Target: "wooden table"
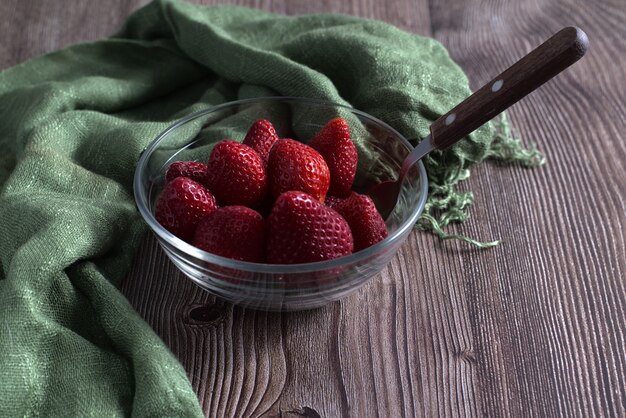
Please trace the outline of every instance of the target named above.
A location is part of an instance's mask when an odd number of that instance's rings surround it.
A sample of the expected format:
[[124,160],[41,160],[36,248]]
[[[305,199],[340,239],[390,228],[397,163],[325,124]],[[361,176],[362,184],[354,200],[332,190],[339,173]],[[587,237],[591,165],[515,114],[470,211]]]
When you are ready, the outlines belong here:
[[[524,141],[538,143],[549,161],[543,168],[531,170],[488,163],[476,168],[464,187],[477,193],[470,220],[449,230],[484,239],[503,238],[506,244],[491,250],[477,250],[458,242],[442,242],[430,234],[413,232],[405,246],[380,276],[348,299],[319,310],[287,314],[247,311],[215,299],[181,276],[166,259],[151,237],[147,237],[137,256],[136,263],[122,289],[134,306],[181,360],[208,416],[279,416],[330,417],[471,415],[512,416],[626,416],[625,278],[626,108],[626,6],[623,0],[599,1],[570,0],[563,2],[545,0],[500,2],[481,0],[455,1],[399,0],[384,2],[357,0],[317,2],[244,0],[235,2],[287,14],[331,11],[384,20],[416,34],[431,36],[442,42],[468,75],[475,89],[565,25],[578,25],[588,33],[591,49],[582,61],[510,110],[511,119]],[[146,1],[77,2],[70,8],[64,0],[36,2],[5,0],[1,3],[0,69],[71,43],[103,37],[118,29],[126,15]]]

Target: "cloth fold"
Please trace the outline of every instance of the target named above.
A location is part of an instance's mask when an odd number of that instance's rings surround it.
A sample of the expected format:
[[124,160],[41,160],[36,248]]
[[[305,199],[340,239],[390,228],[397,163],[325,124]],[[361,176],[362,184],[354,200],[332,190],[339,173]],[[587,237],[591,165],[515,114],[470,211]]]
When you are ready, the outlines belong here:
[[[434,119],[470,94],[467,78],[437,41],[404,32],[383,22],[327,14],[287,17],[234,6],[201,7],[174,0],[154,1],[131,15],[119,32],[110,38],[76,45],[28,61],[0,73],[0,349],[0,416],[128,416],[203,416],[198,401],[181,365],[117,289],[129,267],[135,250],[146,229],[135,208],[132,195],[132,178],[139,154],[153,138],[175,120],[192,111],[231,100],[270,95],[317,97],[351,105],[387,122],[409,138],[423,138]],[[435,154],[426,161],[433,188],[422,229],[439,228],[454,218],[450,213],[466,213],[467,202],[460,204],[454,185],[468,175],[468,167],[489,157],[527,162],[538,156],[533,150],[528,154],[508,135],[499,134],[489,123],[452,150]]]

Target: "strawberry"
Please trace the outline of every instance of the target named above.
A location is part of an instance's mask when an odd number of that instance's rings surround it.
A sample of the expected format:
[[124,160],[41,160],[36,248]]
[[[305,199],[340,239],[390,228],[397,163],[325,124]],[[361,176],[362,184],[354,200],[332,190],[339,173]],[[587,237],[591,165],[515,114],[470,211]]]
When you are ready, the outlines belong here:
[[356,173],[358,156],[356,148],[351,138],[349,126],[345,119],[341,118],[335,118],[328,122],[312,139],[309,144],[313,148],[317,150],[323,157],[329,167],[331,180],[328,194],[333,196],[346,197],[350,194],[350,190],[354,181]]
[[274,144],[278,140],[278,136],[274,127],[268,120],[263,119],[259,119],[252,124],[247,133],[243,142],[244,144],[249,146],[256,151],[264,162],[266,165],[270,150]]
[[199,162],[191,161],[177,161],[170,164],[167,169],[165,177],[168,183],[177,177],[187,177],[199,183],[204,184],[206,180],[207,165]]
[[284,264],[305,263],[332,259],[350,254],[353,249],[352,234],[346,221],[335,211],[325,206],[316,199],[303,192],[297,191],[289,191],[280,195],[276,201],[268,218],[267,260],[269,263]]
[[209,158],[207,165],[206,185],[216,197],[219,204],[224,206],[237,205],[255,207],[262,203],[267,191],[267,178],[262,160],[258,153],[246,145],[230,140],[224,140],[216,144]]
[[333,209],[339,204],[345,200],[345,198],[341,198],[334,196],[327,195],[324,204],[329,207]]
[[205,251],[221,256],[243,261],[264,262],[265,240],[265,221],[259,213],[247,207],[241,206],[228,206],[216,209],[199,222],[193,240],[193,245]]
[[333,205],[333,209],[337,211],[348,223],[352,232],[354,241],[354,251],[356,252],[375,244],[387,237],[388,232],[384,221],[378,212],[371,197],[354,192],[346,199],[336,201]]
[[178,237],[188,242],[193,236],[195,228],[200,219],[212,212],[217,208],[215,197],[209,191],[205,186],[187,177],[177,177],[167,184],[158,197],[156,202],[155,213],[156,220],[166,229]]
[[279,139],[274,145],[270,151],[267,168],[271,193],[275,199],[283,193],[289,191],[303,191],[323,203],[330,183],[330,173],[328,167],[323,158],[317,151],[307,145],[291,139]]

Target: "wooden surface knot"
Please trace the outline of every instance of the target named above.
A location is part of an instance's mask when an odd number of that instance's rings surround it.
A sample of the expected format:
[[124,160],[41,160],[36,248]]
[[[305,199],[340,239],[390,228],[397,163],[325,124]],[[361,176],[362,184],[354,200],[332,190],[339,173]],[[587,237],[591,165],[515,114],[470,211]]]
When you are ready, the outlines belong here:
[[185,323],[197,326],[216,326],[223,322],[227,311],[224,306],[219,306],[211,304],[206,304],[202,305],[192,305],[188,307],[183,316]]
[[470,349],[464,348],[457,350],[452,354],[457,362],[462,362],[470,364],[476,364],[476,356],[474,352]]
[[[300,417],[311,418],[321,418],[321,415],[314,409],[310,407],[305,406],[300,408],[287,411],[284,413],[288,415],[286,416],[291,416],[291,415]],[[283,413],[281,413],[282,417]]]

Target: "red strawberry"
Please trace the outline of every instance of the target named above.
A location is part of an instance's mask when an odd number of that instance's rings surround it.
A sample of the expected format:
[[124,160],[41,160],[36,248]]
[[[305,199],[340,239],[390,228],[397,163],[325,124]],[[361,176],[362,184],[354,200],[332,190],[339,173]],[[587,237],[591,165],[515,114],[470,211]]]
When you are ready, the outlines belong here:
[[267,191],[267,178],[262,160],[258,153],[246,145],[230,140],[224,140],[216,144],[210,156],[207,166],[206,184],[216,197],[219,204],[224,206],[237,205],[252,207],[258,206],[263,200]]
[[170,164],[167,169],[165,178],[168,183],[177,177],[187,177],[199,183],[204,184],[206,180],[207,165],[199,162],[191,161],[177,161]]
[[258,153],[263,161],[266,163],[269,155],[270,150],[274,144],[278,140],[278,136],[274,127],[268,120],[260,119],[255,121],[249,129],[243,142],[243,144],[248,145]]
[[334,210],[336,206],[345,200],[345,198],[341,198],[334,196],[327,195],[324,204]]
[[243,261],[264,262],[265,240],[265,221],[261,215],[252,209],[242,206],[227,206],[215,210],[198,223],[193,241],[193,245],[208,252],[221,256]]
[[186,177],[177,177],[166,185],[158,197],[156,202],[155,213],[156,220],[166,229],[178,237],[188,242],[193,236],[195,228],[200,219],[207,215],[216,209],[217,205],[214,197],[205,186]]
[[388,232],[384,221],[378,212],[371,198],[368,196],[353,192],[348,198],[337,202],[332,206],[349,224],[354,240],[354,251],[356,252],[375,244],[387,237]]
[[307,145],[291,139],[280,139],[273,146],[269,155],[267,168],[271,192],[275,199],[286,191],[303,191],[323,203],[330,183],[330,175],[328,167],[323,158],[317,151]]
[[269,263],[286,264],[305,263],[332,259],[351,254],[353,249],[352,235],[346,221],[336,212],[309,195],[299,191],[290,191],[282,194],[276,201],[268,218],[267,259]]
[[312,139],[309,144],[321,154],[329,167],[331,179],[328,195],[343,197],[348,196],[355,178],[358,157],[356,148],[351,138],[348,123],[342,118],[335,118],[327,123]]

